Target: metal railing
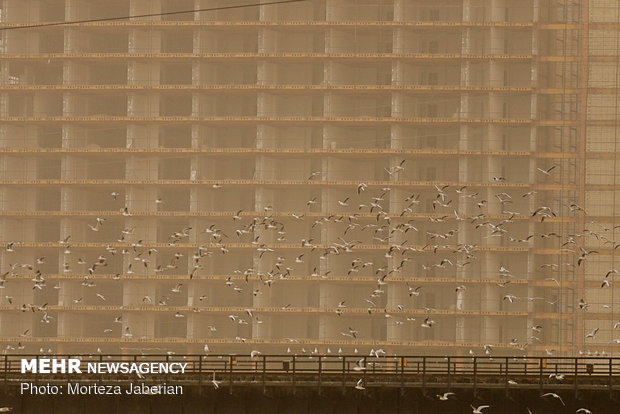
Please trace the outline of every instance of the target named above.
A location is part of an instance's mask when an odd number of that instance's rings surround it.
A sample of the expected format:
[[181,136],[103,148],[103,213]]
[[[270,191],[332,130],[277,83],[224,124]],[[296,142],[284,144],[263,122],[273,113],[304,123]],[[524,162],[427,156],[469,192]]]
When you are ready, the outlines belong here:
[[[316,388],[319,392],[326,387],[353,388],[360,380],[364,387],[418,388],[425,392],[429,389],[473,389],[474,394],[479,389],[538,389],[541,393],[546,389],[600,390],[612,392],[616,388],[620,388],[620,358],[578,357],[408,356],[312,355],[259,355],[253,357],[248,355],[4,355],[0,364],[0,384],[8,386],[27,381],[35,383],[62,383],[79,379],[80,383],[101,382],[122,384],[137,381],[153,381],[164,380],[169,384],[179,384],[199,386],[217,383],[222,386],[227,385],[231,393],[233,387],[250,386],[269,387]],[[183,374],[89,374],[86,370],[87,364],[96,362],[116,363],[121,362],[161,362],[165,363],[178,362],[187,364]],[[81,360],[82,374],[57,374],[21,373],[21,359],[77,358]]]

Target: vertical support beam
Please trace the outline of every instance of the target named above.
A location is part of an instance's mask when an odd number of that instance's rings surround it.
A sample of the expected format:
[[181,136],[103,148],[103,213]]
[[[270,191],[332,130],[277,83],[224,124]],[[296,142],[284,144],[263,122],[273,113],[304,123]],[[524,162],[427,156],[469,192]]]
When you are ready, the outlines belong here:
[[[579,87],[580,95],[579,140],[579,171],[578,202],[580,206],[585,206],[586,186],[586,156],[587,122],[588,84],[589,70],[589,0],[581,0],[581,18],[580,33],[581,37],[580,64],[580,72]],[[574,345],[573,354],[576,354],[579,349],[583,349],[585,340],[584,331],[584,313],[575,305],[576,320],[576,328],[574,332],[573,347]],[[575,304],[585,295],[585,266],[578,266],[577,275],[577,296],[575,299]],[[583,211],[579,211],[578,218],[578,231],[583,231],[585,224],[585,219]],[[583,248],[585,242],[584,237],[579,238],[579,246]]]
[[342,356],[342,394],[344,395],[346,391],[346,387],[345,389],[346,383],[346,356]]
[[[70,382],[70,378],[71,376],[68,369],[67,371],[66,380],[66,384],[65,384],[68,389],[68,385]],[[71,356],[69,355],[66,356],[67,359],[71,359]]]
[[263,394],[266,394],[266,355],[262,355],[262,390]]
[[426,395],[426,357],[423,357],[422,364],[422,391],[423,395]]
[[477,395],[477,359],[474,355],[473,360],[473,394],[475,398]]
[[574,397],[576,400],[578,393],[578,358],[574,358]]
[[292,380],[293,394],[297,393],[296,392],[296,357],[297,356],[293,355],[292,364]]
[[321,395],[322,391],[322,357],[320,354],[318,357],[318,394]]
[[401,356],[400,359],[400,391],[401,395],[404,394],[404,365],[406,360],[405,357]]
[[608,385],[609,391],[609,398],[612,399],[613,399],[613,378],[612,371],[613,373],[612,366],[612,358],[610,358],[608,359],[609,369],[609,381]]
[[542,395],[543,387],[543,358],[541,357],[539,357],[539,395]]
[[[164,377],[164,382],[168,383],[168,375],[167,370]],[[166,356],[166,365],[169,366],[169,357],[171,356],[167,355]]]
[[506,397],[508,394],[508,390],[509,382],[508,384],[509,378],[509,368],[508,370],[509,364],[509,359],[507,356],[505,359],[505,367],[504,371],[505,377],[505,393]]
[[198,385],[199,395],[202,391],[202,355],[199,355],[198,368]]
[[364,366],[363,373],[363,384],[366,385],[366,381],[367,363],[367,357],[365,356],[363,360],[363,368]]
[[451,390],[451,359],[449,356],[447,359],[447,386],[449,393]]
[[232,394],[233,386],[233,356],[229,356],[229,394],[233,395]]
[[[8,361],[8,355],[5,354],[4,359],[4,385],[5,391],[7,386],[8,380],[8,368],[9,370]],[[611,370],[611,366],[610,364],[610,368]]]
[[[137,363],[137,355],[134,355],[133,358],[133,362],[136,363]],[[123,359],[121,358],[123,357],[119,357],[119,360]]]
[[[99,381],[100,383],[103,382],[103,376],[101,373],[99,376]],[[99,357],[99,361],[100,363],[103,362],[103,357],[101,354]]]

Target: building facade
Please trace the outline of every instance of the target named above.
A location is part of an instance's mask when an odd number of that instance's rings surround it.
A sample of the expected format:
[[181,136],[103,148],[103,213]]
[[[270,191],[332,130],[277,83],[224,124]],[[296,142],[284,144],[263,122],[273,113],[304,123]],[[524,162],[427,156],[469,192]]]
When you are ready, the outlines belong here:
[[5,247],[0,253],[0,340],[8,352],[157,352],[243,352],[365,352],[380,348],[391,354],[485,353],[546,355],[613,353],[620,335],[615,276],[617,183],[620,4],[615,0],[311,0],[259,6],[221,0],[71,0],[2,0],[0,30],[0,230]]

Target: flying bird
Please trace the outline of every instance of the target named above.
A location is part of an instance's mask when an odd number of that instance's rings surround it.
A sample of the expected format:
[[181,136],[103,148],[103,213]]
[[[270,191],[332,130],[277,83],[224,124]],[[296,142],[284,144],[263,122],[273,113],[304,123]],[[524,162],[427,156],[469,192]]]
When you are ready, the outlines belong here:
[[556,165],[554,165],[547,169],[542,169],[537,167],[537,170],[542,173],[548,176],[549,176],[551,171],[556,168]]
[[556,399],[560,401],[563,406],[565,406],[565,404],[562,398],[558,394],[550,392],[549,392],[541,395],[542,398],[549,397],[555,398]]
[[456,394],[451,392],[447,392],[441,395],[439,394],[436,395],[438,399],[442,401],[446,401],[450,399],[450,397],[452,397],[456,395]]

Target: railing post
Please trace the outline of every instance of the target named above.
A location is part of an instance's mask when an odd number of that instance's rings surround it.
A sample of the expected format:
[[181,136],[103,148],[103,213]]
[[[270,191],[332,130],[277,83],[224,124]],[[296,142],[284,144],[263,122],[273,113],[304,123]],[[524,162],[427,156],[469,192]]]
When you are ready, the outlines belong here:
[[322,358],[320,354],[318,357],[318,393],[320,396],[322,389]]
[[6,388],[8,381],[8,355],[5,354],[4,359],[4,384],[5,388]]
[[262,358],[262,389],[264,395],[266,392],[266,355],[263,355]]
[[[137,363],[137,355],[134,355],[133,358],[133,362],[136,363]],[[133,379],[138,378],[140,377],[137,377],[137,373],[134,377],[135,378]],[[118,358],[120,359],[118,360],[122,360],[122,356]]]
[[578,390],[578,359],[576,358],[574,358],[574,394],[575,398],[577,398]]
[[[70,381],[70,376],[71,376],[68,369],[67,371],[66,382],[67,388]],[[67,355],[66,359],[71,359],[70,355]],[[81,361],[81,358],[80,359]]]
[[[168,383],[168,373],[167,370],[164,376],[164,382]],[[166,358],[166,366],[169,366],[169,356],[167,353]]]
[[346,391],[345,384],[346,386],[346,356],[342,356],[342,394],[344,395]]
[[201,393],[202,389],[201,384],[202,386],[202,355],[199,355],[198,368],[198,381],[199,393]]
[[541,357],[539,357],[539,395],[542,395],[543,387],[543,358]]
[[507,356],[505,359],[504,375],[505,373],[505,394],[508,395],[508,391],[509,385],[508,380],[509,382],[509,368],[508,370],[509,363],[509,359]]
[[473,394],[475,398],[477,395],[477,359],[474,355],[473,360]]
[[[366,355],[363,359],[363,368],[364,366],[362,377],[364,386],[366,386],[367,370],[367,358]],[[366,389],[362,392],[365,394],[366,393]]]
[[422,393],[424,395],[426,395],[426,358],[424,355],[422,362],[422,388],[423,386]]
[[400,359],[400,383],[401,395],[404,394],[404,371],[405,357],[401,356]]
[[233,386],[233,355],[229,356],[229,393],[232,394]]
[[448,391],[451,391],[451,358],[449,357],[447,357],[447,385]]
[[608,383],[609,391],[609,398],[612,399],[613,395],[613,385],[612,366],[612,358],[610,358],[608,359],[609,371],[609,385]]
[[[103,374],[100,373],[100,374],[98,378],[100,383],[103,382]],[[103,355],[100,355],[99,358],[99,359],[100,364],[103,360]]]
[[297,356],[293,355],[292,360],[292,378],[293,394],[297,393],[296,392],[296,357]]

